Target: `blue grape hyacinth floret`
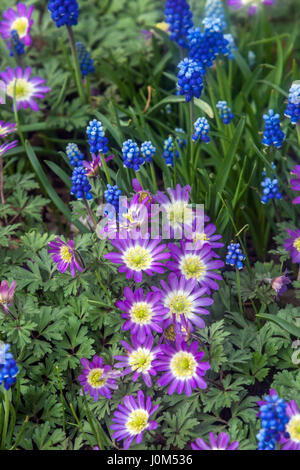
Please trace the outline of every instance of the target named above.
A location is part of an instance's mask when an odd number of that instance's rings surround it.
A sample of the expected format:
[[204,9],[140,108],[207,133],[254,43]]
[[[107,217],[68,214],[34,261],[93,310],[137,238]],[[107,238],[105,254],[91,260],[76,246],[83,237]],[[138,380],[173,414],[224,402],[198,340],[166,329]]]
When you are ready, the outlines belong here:
[[185,95],[186,101],[189,102],[194,97],[199,98],[201,94],[203,87],[203,82],[202,78],[204,70],[200,63],[194,60],[188,58],[184,58],[178,65],[179,71],[177,77],[178,78],[177,87],[178,94]]
[[264,135],[263,133],[262,143],[267,146],[273,145],[277,148],[281,148],[283,142],[285,138],[285,133],[281,130],[280,125],[280,116],[277,112],[275,115],[274,109],[270,109],[267,114],[262,115],[265,122]]
[[[175,146],[173,137],[169,136],[164,142],[163,157],[165,159],[167,166],[169,166],[173,167],[174,165],[174,152],[176,158],[179,158],[179,153]],[[185,138],[184,137],[176,136],[176,143],[178,144],[179,148],[182,148],[187,142]],[[178,134],[184,134],[184,133],[183,129],[179,128],[175,128],[175,132]]]
[[145,161],[150,163],[152,162],[152,158],[156,155],[156,149],[152,143],[151,141],[146,141],[142,143],[141,148],[141,153],[145,159]]
[[105,136],[104,128],[101,122],[95,119],[90,121],[88,127],[87,125],[86,133],[88,137],[88,142],[90,146],[90,150],[91,154],[95,154],[99,152],[105,154],[108,152],[108,140]]
[[183,48],[187,48],[187,34],[189,29],[193,26],[193,22],[192,18],[193,16],[188,3],[186,0],[167,0],[165,6],[165,20],[169,25],[170,33],[170,38]]
[[117,213],[118,213],[119,209],[119,199],[122,194],[121,190],[119,189],[117,185],[111,186],[113,185],[107,184],[107,188],[104,193],[105,201],[109,204],[113,205]]
[[[233,39],[231,35],[224,35],[220,29],[221,27],[218,19],[205,18],[208,26],[203,33],[199,27],[193,28],[189,30],[188,38],[189,52],[189,58],[198,61],[203,67],[212,67],[216,58],[220,54],[227,55],[231,58],[233,58],[232,50],[236,46],[232,44]],[[214,24],[215,26],[217,30],[214,30]]]
[[244,264],[243,263],[245,259],[245,255],[243,254],[239,243],[231,243],[227,248],[228,252],[227,253],[226,260],[226,264],[233,266],[236,266],[239,270],[243,268]]
[[124,167],[135,169],[133,170],[138,171],[140,170],[140,166],[144,164],[144,160],[142,156],[139,147],[131,138],[123,143],[122,151],[123,155],[123,161]]
[[219,19],[222,23],[222,28],[225,29],[227,25],[226,23],[224,9],[221,0],[207,0],[205,5],[204,16],[207,17],[214,17]]
[[280,440],[282,436],[286,436],[285,428],[290,419],[286,412],[287,403],[276,394],[271,394],[264,397],[265,402],[260,407],[261,429],[257,435],[258,443],[258,450],[274,450],[276,447],[276,442]]
[[216,106],[219,110],[220,117],[224,124],[226,124],[226,125],[230,123],[233,118],[234,120],[234,115],[231,110],[226,101],[219,101]]
[[261,185],[263,188],[263,195],[261,199],[262,204],[266,204],[269,200],[276,199],[280,200],[283,197],[281,192],[279,190],[278,183],[278,179],[274,177],[273,178],[267,177],[266,176],[262,182],[261,181]]
[[12,30],[10,33],[11,39],[11,45],[10,56],[13,56],[15,52],[18,56],[25,54],[25,47],[23,43],[20,39],[18,32],[16,30]]
[[[173,159],[174,145],[173,138],[174,137],[170,136],[164,141],[163,158],[165,159],[167,166],[173,166],[174,164]],[[179,155],[178,151],[176,151],[175,155],[178,159]]]
[[0,386],[2,383],[7,391],[16,381],[16,377],[19,371],[15,361],[11,352],[10,351],[10,344],[0,343]]
[[78,57],[81,73],[83,77],[89,74],[93,74],[95,71],[94,63],[90,53],[87,50],[84,44],[80,42],[76,42],[76,46]]
[[78,4],[76,0],[50,0],[48,3],[48,9],[51,13],[52,20],[56,23],[56,27],[67,26],[73,26],[78,24],[79,9]]
[[78,166],[80,167],[75,167],[72,174],[72,183],[71,194],[77,197],[77,199],[81,199],[85,197],[88,200],[92,199],[93,197],[91,193],[90,194],[91,186],[87,178],[86,169],[82,166]]
[[71,165],[71,166],[76,167],[82,166],[82,162],[84,158],[84,154],[80,152],[80,150],[76,143],[69,143],[66,148],[66,153]]
[[300,82],[296,82],[294,83],[293,83],[289,91],[288,104],[285,112],[285,116],[290,118],[293,125],[296,125],[300,119]]
[[210,130],[210,126],[206,118],[204,117],[199,117],[194,124],[194,133],[192,136],[192,141],[197,141],[200,137],[200,140],[207,143],[210,142],[210,138],[208,134]]

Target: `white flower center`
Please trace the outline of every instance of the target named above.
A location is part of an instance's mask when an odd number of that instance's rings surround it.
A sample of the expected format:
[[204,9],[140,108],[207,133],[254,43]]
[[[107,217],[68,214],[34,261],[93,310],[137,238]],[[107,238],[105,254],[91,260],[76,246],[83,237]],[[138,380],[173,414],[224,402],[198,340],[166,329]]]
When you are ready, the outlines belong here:
[[150,323],[152,316],[152,310],[150,306],[147,302],[137,302],[131,307],[130,314],[131,320],[135,323],[141,324],[142,325]]
[[171,225],[185,224],[189,224],[192,220],[192,210],[185,201],[179,200],[171,203],[166,206],[165,206],[168,218],[169,221]]
[[10,31],[15,30],[16,30],[20,38],[22,38],[26,36],[28,28],[29,23],[27,17],[18,17],[11,25]]
[[293,442],[300,443],[300,414],[298,414],[296,415],[291,417],[291,418],[287,425],[286,430],[290,435],[290,437]]
[[16,96],[16,101],[24,100],[28,100],[32,95],[34,90],[32,84],[25,79],[23,78],[15,78],[8,84],[7,89],[7,95],[11,97],[12,99],[14,96],[14,91]]
[[200,279],[203,278],[206,272],[206,267],[199,255],[185,255],[182,259],[180,263],[180,269],[183,275],[188,279],[192,278],[196,279]]
[[94,388],[100,388],[104,386],[107,381],[107,378],[101,378],[104,371],[104,369],[96,368],[94,369],[92,369],[88,375],[87,380],[90,385]]
[[126,426],[131,435],[135,435],[138,434],[148,427],[148,419],[149,415],[147,411],[144,409],[138,409],[131,412],[128,419],[126,423]]
[[178,321],[183,313],[188,319],[192,311],[192,302],[186,293],[182,290],[177,291],[172,291],[165,300],[164,304],[170,311],[170,315],[175,314]]
[[123,258],[126,265],[131,269],[135,271],[140,271],[144,270],[149,269],[152,263],[152,255],[148,250],[143,247],[139,246],[135,246],[128,249],[124,254]]
[[178,379],[183,380],[192,378],[194,375],[197,367],[197,363],[192,353],[181,351],[175,354],[171,360],[170,365],[173,375]]
[[135,351],[134,351],[129,355],[129,359],[128,361],[133,370],[142,373],[148,372],[151,367],[151,365],[153,358],[153,354],[149,349],[145,349],[145,348],[140,347]]

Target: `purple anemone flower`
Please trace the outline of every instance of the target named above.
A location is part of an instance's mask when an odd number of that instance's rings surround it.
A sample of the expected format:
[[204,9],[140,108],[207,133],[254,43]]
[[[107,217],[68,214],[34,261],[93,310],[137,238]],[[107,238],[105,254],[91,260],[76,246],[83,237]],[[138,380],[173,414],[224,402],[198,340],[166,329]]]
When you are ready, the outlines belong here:
[[[168,196],[163,193],[164,192],[158,191],[154,197],[155,201],[160,204],[166,220],[162,230],[166,231],[170,231],[170,237],[174,239],[174,235],[178,238],[182,238],[182,232],[184,224],[188,226],[192,224],[193,216],[192,208],[189,203],[191,188],[188,184],[182,188],[178,183],[175,189],[169,188],[167,190]],[[168,238],[167,236],[163,238]]]
[[11,31],[16,30],[20,39],[26,46],[30,46],[32,41],[30,35],[31,28],[34,22],[31,18],[34,7],[32,6],[28,7],[28,11],[26,5],[22,3],[17,3],[17,10],[12,9],[14,8],[9,8],[2,13],[4,20],[0,22],[0,34],[4,40],[9,40],[10,38]]
[[74,241],[70,240],[67,244],[58,237],[57,236],[55,242],[49,242],[48,244],[51,248],[47,253],[54,253],[51,255],[54,262],[57,263],[57,269],[64,274],[70,265],[70,271],[73,278],[75,275],[75,270],[82,271],[82,268],[80,264],[77,260],[76,255],[74,248]]
[[77,378],[82,386],[83,386],[85,393],[90,393],[91,396],[96,402],[99,398],[99,394],[109,399],[111,398],[111,390],[116,390],[118,387],[115,378],[121,375],[118,371],[113,371],[111,365],[103,365],[103,359],[95,354],[91,362],[84,358],[81,359],[81,363],[84,368],[81,375]]
[[288,433],[289,437],[281,436],[280,444],[282,445],[281,450],[300,450],[300,411],[295,401],[291,400],[287,405],[286,412],[290,419],[286,426],[285,431]]
[[175,322],[180,324],[186,327],[186,322],[190,329],[193,323],[199,328],[204,328],[205,324],[203,319],[198,316],[201,315],[208,315],[209,311],[202,307],[204,307],[212,305],[214,299],[207,297],[201,297],[208,292],[206,288],[200,288],[194,279],[186,280],[184,276],[178,277],[173,273],[170,273],[168,277],[169,285],[163,280],[160,281],[162,289],[152,285],[152,291],[162,293],[162,302],[164,307],[168,309],[168,313],[163,315],[163,328],[166,328]]
[[197,438],[194,443],[190,443],[193,450],[235,450],[239,447],[239,442],[235,441],[229,444],[230,436],[226,433],[222,432],[217,436],[215,437],[214,433],[210,431],[209,436],[209,440],[210,446],[201,438]]
[[11,304],[13,299],[16,286],[16,281],[14,280],[9,288],[7,281],[3,280],[0,285],[0,306],[4,313],[8,313],[8,308]]
[[[300,192],[300,165],[296,165],[293,170],[292,173],[292,174],[296,176],[296,178],[291,179],[292,190],[296,191]],[[300,196],[299,194],[292,202],[294,204],[300,204]]]
[[[102,168],[102,161],[100,155],[98,155],[90,161],[86,161],[84,160],[82,161],[82,165],[87,169],[86,173],[88,177],[94,177],[98,175],[98,168]],[[114,155],[111,155],[105,158],[106,163],[114,158]]]
[[17,146],[18,142],[19,141],[14,141],[10,142],[4,142],[0,147],[0,157],[1,157],[7,152],[11,149]]
[[222,276],[213,271],[224,266],[223,261],[212,259],[217,256],[208,245],[198,247],[198,242],[192,244],[192,243],[180,241],[180,247],[172,243],[168,244],[172,259],[166,263],[167,268],[173,271],[178,275],[184,276],[187,280],[192,279],[198,281],[201,286],[210,289],[216,290],[219,288],[218,283],[214,280],[222,280]]
[[197,388],[201,389],[205,389],[207,385],[203,377],[211,365],[207,362],[200,362],[204,355],[204,351],[198,351],[198,342],[192,342],[190,346],[180,338],[175,343],[176,349],[166,344],[161,345],[162,354],[156,363],[156,371],[164,371],[164,373],[157,381],[158,386],[164,387],[169,384],[168,393],[170,395],[177,391],[178,394],[185,393],[185,395],[190,396],[193,389]]
[[127,280],[134,276],[134,282],[142,282],[144,272],[151,277],[155,273],[164,274],[164,263],[161,261],[169,258],[170,254],[165,252],[166,244],[160,244],[161,238],[153,240],[138,238],[139,239],[111,240],[112,245],[120,251],[118,252],[112,252],[104,255],[104,257],[114,263],[120,264],[119,271],[126,273]]
[[30,78],[32,69],[28,66],[24,71],[21,67],[17,67],[14,69],[8,67],[5,71],[0,73],[0,77],[6,83],[6,93],[13,101],[14,93],[15,91],[17,111],[21,108],[25,109],[29,107],[34,111],[38,111],[39,107],[34,98],[43,99],[45,94],[49,92],[51,88],[42,85],[47,81],[39,77]]
[[123,311],[122,318],[126,319],[126,320],[122,327],[123,331],[130,330],[132,336],[136,337],[140,342],[144,342],[147,336],[151,335],[152,330],[158,333],[162,333],[162,329],[160,325],[162,321],[162,316],[168,312],[168,309],[163,306],[161,300],[162,295],[158,292],[147,292],[144,296],[142,288],[138,288],[134,293],[129,287],[125,287],[124,292],[125,301],[118,300],[115,305]]
[[245,6],[246,7],[247,5],[247,14],[251,16],[256,14],[258,10],[259,5],[264,5],[269,6],[273,5],[275,0],[227,0],[227,2],[228,6],[233,8],[234,9],[239,9]]
[[139,197],[137,202],[139,203],[143,203],[147,206],[149,206],[151,204],[153,197],[151,193],[147,190],[144,190],[141,185],[137,178],[134,178],[132,181],[132,187],[135,193],[138,194]]
[[131,338],[132,346],[125,341],[121,341],[121,343],[127,352],[127,356],[122,356],[118,355],[113,358],[121,362],[115,364],[116,369],[125,367],[122,373],[123,376],[128,374],[133,373],[132,379],[135,383],[141,374],[147,387],[152,387],[152,383],[151,376],[156,376],[155,361],[160,353],[160,346],[153,347],[154,340],[153,336],[148,336],[145,341],[141,342],[134,337]]
[[275,290],[276,294],[276,298],[278,298],[286,292],[288,288],[287,285],[291,283],[291,281],[289,277],[287,276],[286,275],[287,270],[285,270],[284,274],[273,279],[271,281],[272,288]]
[[288,233],[290,236],[290,238],[285,239],[284,247],[288,252],[289,250],[292,259],[292,263],[296,264],[300,264],[300,232],[299,228],[294,231],[290,229],[286,229]]
[[0,138],[4,138],[11,133],[16,132],[17,128],[17,125],[14,123],[6,122],[2,120],[0,120]]
[[[198,222],[196,216],[194,219],[191,227],[185,227],[185,233],[187,241],[197,243],[197,247],[201,248],[204,245],[208,246],[212,249],[216,249],[224,247],[224,244],[218,241],[222,238],[222,235],[216,234],[216,227],[211,223],[205,224],[205,222],[210,222],[209,217],[204,214],[203,220]],[[220,256],[212,251],[212,256],[218,257]]]
[[118,404],[118,410],[115,411],[112,420],[113,424],[110,426],[114,431],[112,437],[117,440],[124,440],[124,449],[127,450],[130,446],[133,440],[135,439],[137,444],[141,443],[143,439],[143,433],[147,430],[152,430],[156,429],[158,425],[156,421],[150,421],[149,418],[159,407],[159,405],[152,406],[152,401],[150,395],[145,399],[144,393],[140,390],[137,393],[137,400],[132,395],[123,397],[123,404]]

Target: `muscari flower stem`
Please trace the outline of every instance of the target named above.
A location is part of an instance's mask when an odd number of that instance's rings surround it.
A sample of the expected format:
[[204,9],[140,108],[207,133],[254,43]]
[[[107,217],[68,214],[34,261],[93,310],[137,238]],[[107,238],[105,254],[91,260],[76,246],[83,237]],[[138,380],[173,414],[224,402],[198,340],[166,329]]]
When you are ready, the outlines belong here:
[[1,200],[2,204],[5,204],[4,189],[4,183],[3,166],[3,159],[1,155],[0,157],[0,190]]
[[158,189],[156,178],[154,166],[152,162],[150,164],[150,168],[153,184],[154,188],[154,192],[156,193]]
[[296,125],[296,129],[298,142],[299,148],[300,146],[300,120]]
[[4,450],[5,448],[5,440],[7,436],[7,432],[9,417],[9,411],[10,405],[9,398],[9,394],[8,390],[5,389],[4,392],[4,421],[2,431],[1,449]]
[[237,286],[238,292],[238,299],[240,311],[241,314],[243,314],[243,309],[241,295],[240,277],[239,269],[237,267],[236,269]]
[[91,220],[95,231],[96,231],[97,227],[97,223],[95,218],[87,201],[86,197],[85,196],[83,197],[84,203],[85,205],[89,216]]
[[101,152],[100,154],[102,165],[102,167],[105,173],[108,184],[112,185],[112,181],[109,173],[108,168],[104,155]]
[[86,104],[86,99],[83,88],[82,78],[78,59],[77,51],[76,49],[74,36],[72,28],[73,27],[66,25],[71,49],[73,58],[75,74],[77,88],[82,104]]

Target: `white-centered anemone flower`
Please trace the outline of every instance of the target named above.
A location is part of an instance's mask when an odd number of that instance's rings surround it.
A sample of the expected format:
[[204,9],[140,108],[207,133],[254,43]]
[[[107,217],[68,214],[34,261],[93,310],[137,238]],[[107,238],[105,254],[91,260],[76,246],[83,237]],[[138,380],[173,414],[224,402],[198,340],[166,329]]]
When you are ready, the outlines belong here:
[[46,81],[39,77],[30,78],[32,69],[28,66],[24,71],[21,67],[17,67],[14,69],[8,67],[5,71],[0,73],[0,77],[5,83],[7,96],[13,100],[15,94],[17,110],[21,108],[25,109],[29,107],[34,111],[38,111],[39,107],[35,100],[36,98],[43,99],[45,94],[49,92],[50,88],[43,85]]

